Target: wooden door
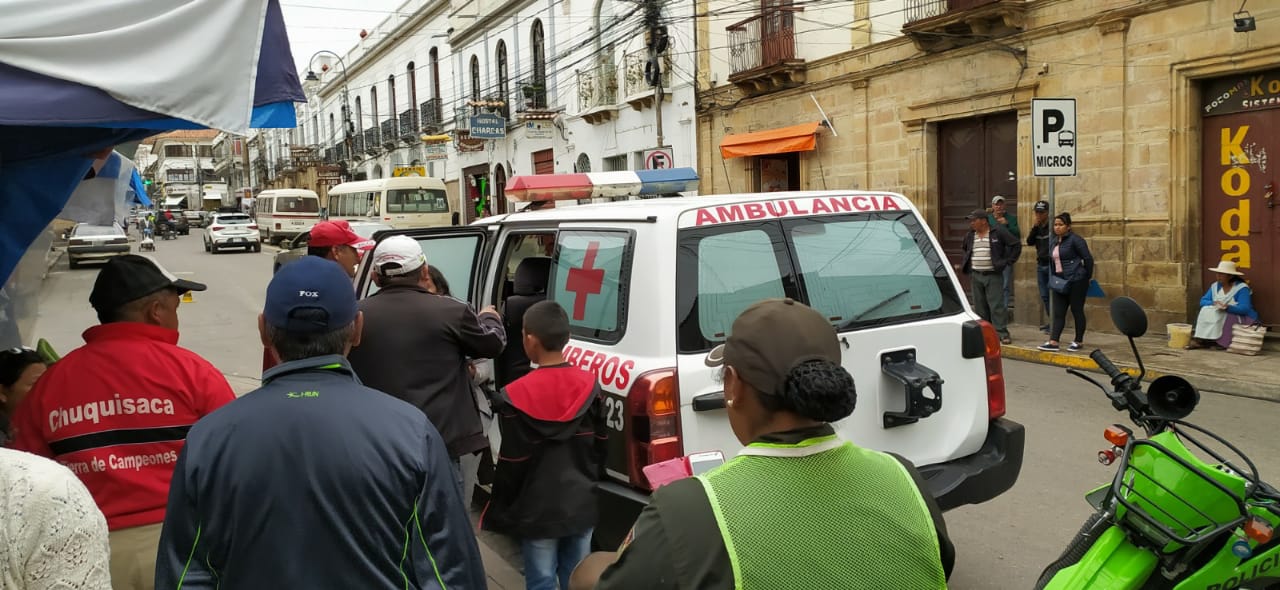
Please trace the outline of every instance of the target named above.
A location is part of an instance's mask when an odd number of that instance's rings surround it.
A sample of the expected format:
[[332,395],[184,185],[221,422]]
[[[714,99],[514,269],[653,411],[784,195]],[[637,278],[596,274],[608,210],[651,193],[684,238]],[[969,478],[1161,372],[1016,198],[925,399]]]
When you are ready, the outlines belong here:
[[[957,269],[963,260],[962,241],[969,230],[967,215],[975,209],[989,209],[992,196],[999,194],[1005,197],[1009,211],[1016,211],[1017,113],[1010,112],[981,117],[960,119],[939,124],[939,146],[940,226],[937,233],[945,253]],[[961,281],[968,287],[967,277],[961,274]]]
[[[1280,228],[1280,209],[1273,205],[1279,200],[1276,164],[1268,162],[1268,154],[1280,154],[1280,107],[1206,117],[1203,121],[1202,166],[1202,272],[1196,292],[1202,294],[1217,277],[1207,270],[1214,267],[1224,258],[1235,261],[1253,290],[1252,301],[1263,323],[1280,324]],[[1188,306],[1190,314],[1198,310],[1198,298]]]

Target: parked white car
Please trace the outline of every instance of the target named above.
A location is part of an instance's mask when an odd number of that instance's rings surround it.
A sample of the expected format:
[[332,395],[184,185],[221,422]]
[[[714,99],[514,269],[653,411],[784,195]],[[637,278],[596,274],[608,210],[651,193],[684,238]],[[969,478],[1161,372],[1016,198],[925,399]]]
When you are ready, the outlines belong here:
[[68,234],[68,240],[67,255],[70,268],[78,268],[84,261],[105,261],[115,256],[127,254],[132,250],[127,237],[119,226],[104,226],[85,224],[81,223],[75,226]]
[[222,249],[231,248],[240,248],[257,252],[261,252],[261,236],[257,224],[249,215],[242,213],[217,213],[210,217],[208,225],[204,230],[204,247],[206,252],[217,253]]

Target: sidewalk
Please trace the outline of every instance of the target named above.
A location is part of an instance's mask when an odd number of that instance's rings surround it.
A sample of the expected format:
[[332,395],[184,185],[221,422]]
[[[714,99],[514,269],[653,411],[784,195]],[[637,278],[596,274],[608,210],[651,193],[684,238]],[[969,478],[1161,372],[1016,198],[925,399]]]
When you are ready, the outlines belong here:
[[479,546],[490,589],[495,590],[523,590],[525,585],[523,576],[494,550],[482,540],[479,540]]
[[[1280,402],[1280,352],[1265,350],[1258,356],[1243,356],[1222,351],[1173,349],[1168,347],[1166,335],[1149,329],[1148,334],[1138,339],[1137,346],[1147,370],[1146,382],[1166,374],[1184,377],[1200,390]],[[1087,356],[1095,349],[1101,349],[1118,367],[1136,369],[1137,364],[1126,337],[1114,332],[1087,331],[1083,350],[1079,352],[1066,352],[1071,327],[1064,335],[1062,352],[1042,352],[1035,348],[1049,338],[1035,326],[1010,325],[1010,334],[1015,344],[1002,346],[1002,354],[1005,358],[1099,372],[1097,365]]]

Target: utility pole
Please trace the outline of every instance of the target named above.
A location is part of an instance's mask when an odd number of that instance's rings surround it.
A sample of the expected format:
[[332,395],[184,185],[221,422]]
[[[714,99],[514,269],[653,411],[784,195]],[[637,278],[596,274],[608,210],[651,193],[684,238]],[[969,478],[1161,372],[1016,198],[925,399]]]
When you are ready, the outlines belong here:
[[664,145],[662,112],[663,102],[663,84],[662,57],[669,45],[669,37],[667,27],[661,24],[660,0],[645,0],[645,22],[648,28],[646,35],[646,43],[649,55],[645,70],[645,79],[654,89],[657,139],[657,147],[661,149]]

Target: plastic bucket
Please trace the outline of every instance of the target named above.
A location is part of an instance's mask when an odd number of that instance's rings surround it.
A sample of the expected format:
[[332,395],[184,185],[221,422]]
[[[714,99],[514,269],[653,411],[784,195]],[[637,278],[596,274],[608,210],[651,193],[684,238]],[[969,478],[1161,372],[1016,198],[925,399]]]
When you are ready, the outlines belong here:
[[1191,342],[1192,330],[1191,324],[1177,323],[1166,324],[1166,328],[1169,336],[1168,344],[1169,348],[1180,349],[1184,348]]

